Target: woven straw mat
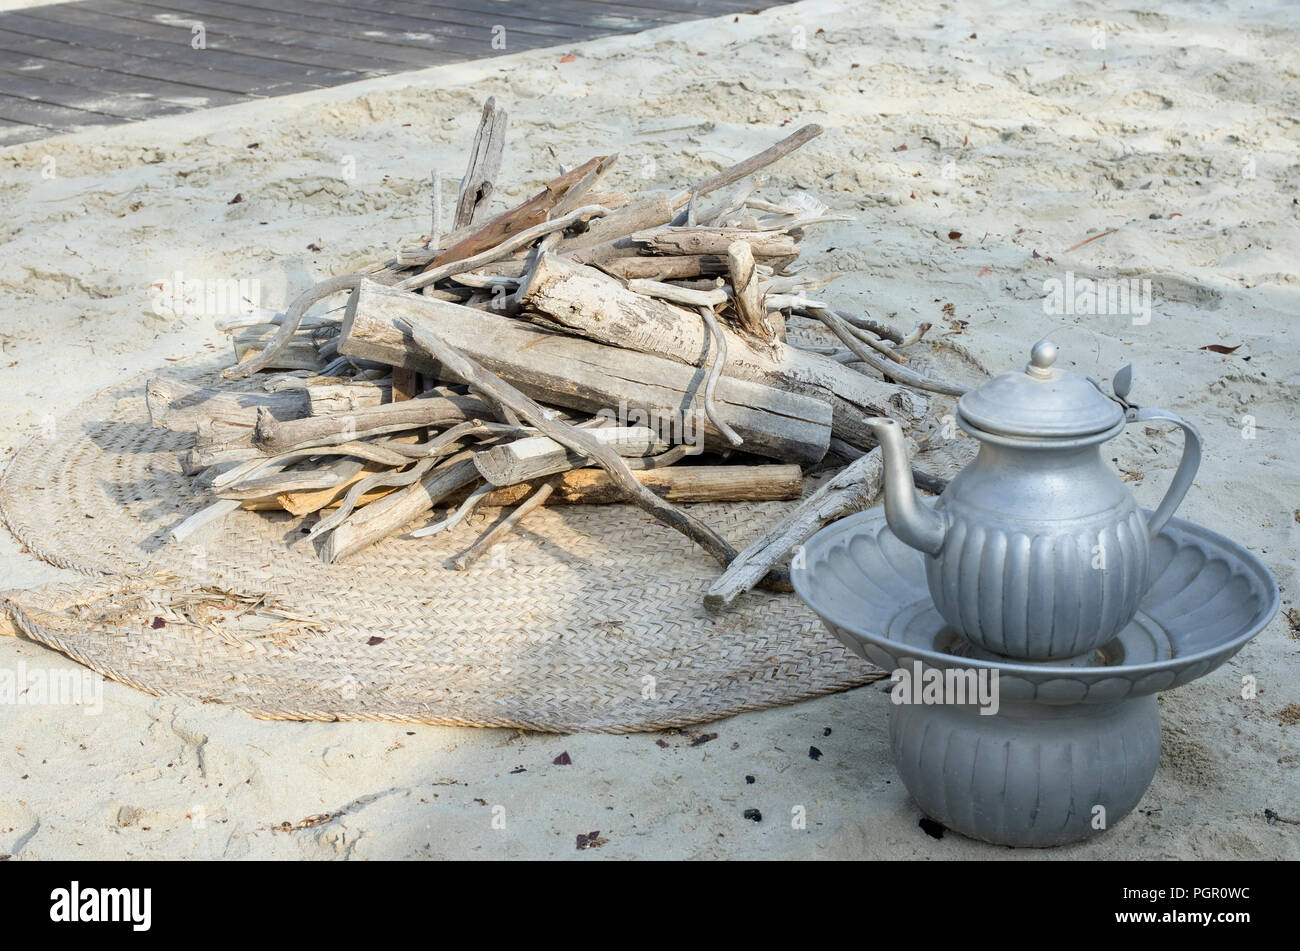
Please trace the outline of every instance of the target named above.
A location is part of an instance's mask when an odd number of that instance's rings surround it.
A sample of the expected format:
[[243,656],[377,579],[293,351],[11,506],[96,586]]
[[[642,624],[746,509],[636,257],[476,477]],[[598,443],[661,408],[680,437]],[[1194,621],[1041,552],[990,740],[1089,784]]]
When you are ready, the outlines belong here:
[[[727,614],[711,615],[700,602],[719,568],[702,550],[629,505],[557,506],[537,510],[486,558],[464,573],[446,565],[500,517],[501,509],[483,510],[453,531],[427,538],[391,537],[337,565],[322,564],[304,534],[308,518],[240,510],[179,543],[165,540],[168,529],[209,502],[179,468],[193,435],[150,425],[141,377],[101,393],[19,452],[0,483],[0,511],[11,531],[41,559],[94,576],[85,583],[7,592],[3,602],[20,632],[113,679],[149,692],[233,705],[263,719],[362,720],[513,727],[547,731],[627,732],[675,727],[788,703],[865,683],[882,675],[845,652],[794,594],[751,593]],[[692,505],[694,513],[738,547],[748,544],[795,504],[774,503]],[[171,368],[167,374],[201,384],[215,383],[214,368]]]

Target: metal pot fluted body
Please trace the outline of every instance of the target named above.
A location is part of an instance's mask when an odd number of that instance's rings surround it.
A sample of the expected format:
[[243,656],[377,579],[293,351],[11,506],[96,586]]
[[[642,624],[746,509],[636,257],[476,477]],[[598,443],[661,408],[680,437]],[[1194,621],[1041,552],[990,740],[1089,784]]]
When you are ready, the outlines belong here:
[[984,443],[975,461],[956,476],[932,510],[946,522],[942,545],[935,554],[925,554],[926,577],[933,602],[946,622],[974,644],[995,654],[1039,660],[1072,658],[1108,643],[1132,620],[1148,585],[1149,547],[1147,522],[1128,489],[1102,460],[1096,444],[1061,453],[1014,448]]

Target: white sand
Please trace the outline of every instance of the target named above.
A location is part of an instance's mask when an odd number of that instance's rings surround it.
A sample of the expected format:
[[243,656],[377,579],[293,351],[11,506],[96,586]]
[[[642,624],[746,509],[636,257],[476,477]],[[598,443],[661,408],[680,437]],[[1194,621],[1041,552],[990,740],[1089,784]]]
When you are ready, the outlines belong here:
[[[1125,362],[1136,364],[1135,401],[1176,410],[1200,427],[1208,447],[1200,475],[1180,514],[1235,537],[1265,558],[1290,600],[1297,556],[1296,345],[1300,107],[1300,9],[1281,3],[1166,4],[1160,13],[1105,13],[1105,4],[1049,1],[880,4],[815,0],[756,16],[689,24],[583,45],[562,65],[562,49],[405,75],[317,93],[48,140],[0,151],[0,364],[2,460],[42,425],[117,379],[225,342],[206,319],[149,316],[150,284],[173,276],[261,278],[264,304],[274,306],[312,280],[366,263],[427,230],[428,170],[459,174],[481,99],[493,93],[512,115],[500,203],[523,196],[557,168],[615,148],[622,154],[616,178],[632,190],[680,184],[722,167],[808,120],[824,123],[827,134],[773,172],[775,185],[798,183],[859,220],[820,230],[804,258],[844,275],[825,296],[907,327],[924,318],[949,331],[944,306],[968,326],[956,339],[994,369],[1021,364],[1029,343],[1049,331],[1078,370],[1106,378]],[[1300,701],[1299,645],[1281,616],[1233,661],[1205,679],[1164,697],[1165,757],[1141,809],[1097,841],[1048,853],[1010,852],[949,835],[927,838],[887,756],[887,699],[878,686],[707,726],[719,738],[694,748],[685,734],[557,737],[496,730],[259,722],[235,711],[160,699],[108,683],[100,717],[69,707],[0,708],[0,852],[21,858],[577,856],[575,836],[599,829],[602,856],[1131,857],[1167,858],[1300,857],[1300,826],[1265,823],[1264,808],[1300,819],[1300,727],[1279,725],[1279,710]],[[1049,316],[1042,311],[1043,282],[1069,272],[1152,280],[1152,318]],[[1137,431],[1111,444],[1143,504],[1156,503],[1177,461],[1179,438]],[[0,586],[39,584],[66,575],[25,555],[6,533],[0,536]],[[76,668],[72,662],[31,643],[0,638],[0,667]],[[342,810],[343,816],[300,832],[272,831],[275,824]],[[1258,677],[1258,699],[1240,700],[1240,678]],[[807,831],[790,829],[794,806],[807,808]],[[1198,349],[1217,342],[1241,347],[1229,357]],[[1242,416],[1254,416],[1258,438],[1242,439]],[[505,806],[506,830],[492,829],[493,806]],[[1065,249],[1110,228],[1118,230],[1068,254]]]

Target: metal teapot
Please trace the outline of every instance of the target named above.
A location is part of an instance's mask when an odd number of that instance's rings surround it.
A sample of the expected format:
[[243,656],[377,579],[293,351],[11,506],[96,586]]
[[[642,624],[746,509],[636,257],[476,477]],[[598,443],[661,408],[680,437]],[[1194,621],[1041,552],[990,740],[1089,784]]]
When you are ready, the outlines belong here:
[[[981,443],[977,458],[957,475],[932,507],[918,504],[900,426],[888,417],[867,420],[883,451],[886,521],[893,535],[924,554],[928,585],[935,607],[950,626],[980,648],[1007,657],[1055,661],[1085,655],[1113,639],[1132,620],[1148,586],[1150,544],[1175,511],[1191,485],[1200,462],[1201,440],[1195,428],[1166,410],[1139,408],[1126,402],[1132,367],[1117,372],[1110,395],[1095,380],[1053,368],[1058,348],[1045,339],[1035,344],[1025,370],[1001,374],[958,399],[957,423]],[[1138,420],[1173,422],[1184,430],[1183,453],[1171,485],[1156,511],[1146,517],[1121,479],[1101,457],[1100,446]]]

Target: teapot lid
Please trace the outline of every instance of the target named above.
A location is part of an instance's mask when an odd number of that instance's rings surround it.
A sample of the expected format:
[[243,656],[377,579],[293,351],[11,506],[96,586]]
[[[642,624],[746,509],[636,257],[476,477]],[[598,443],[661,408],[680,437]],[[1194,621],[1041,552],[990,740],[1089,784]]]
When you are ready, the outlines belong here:
[[1033,345],[1029,362],[1024,369],[1001,374],[962,396],[958,402],[958,415],[966,427],[1001,435],[1023,437],[1081,437],[1101,433],[1119,424],[1124,418],[1123,409],[1085,377],[1054,368],[1058,351],[1056,345],[1045,339]]

